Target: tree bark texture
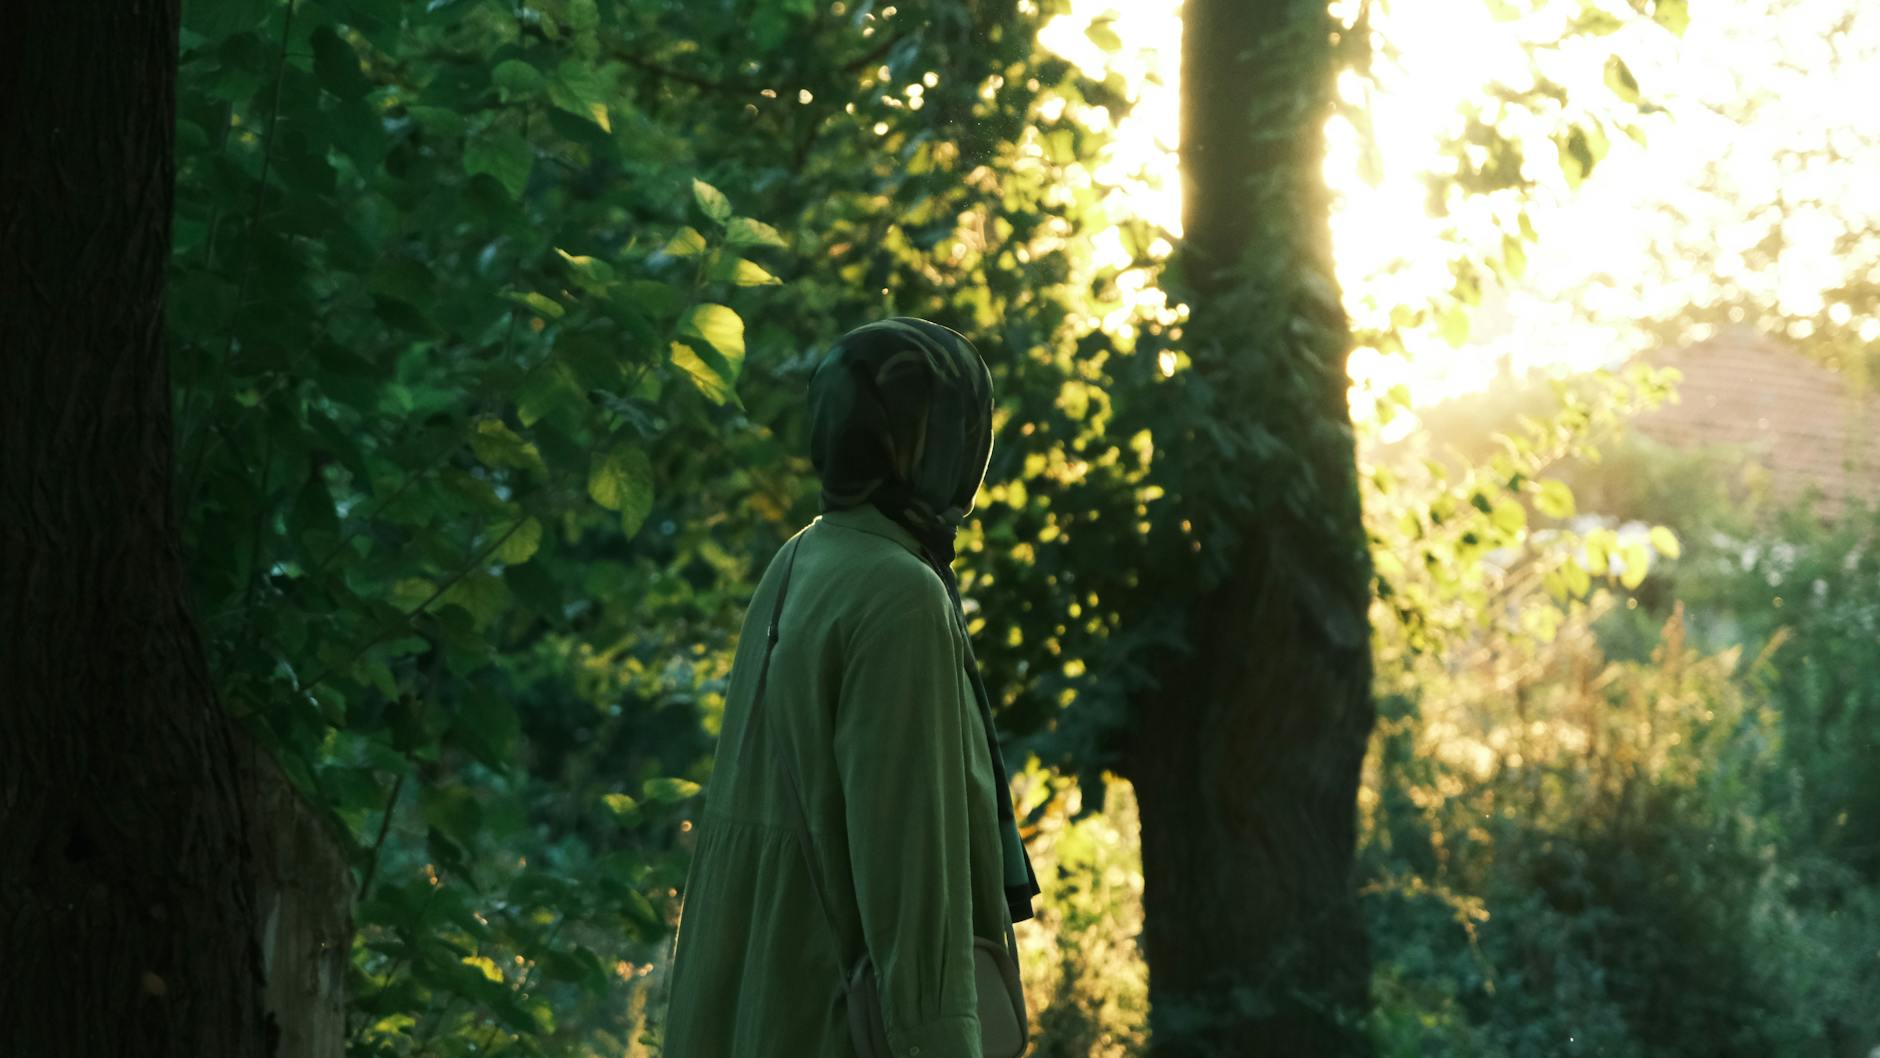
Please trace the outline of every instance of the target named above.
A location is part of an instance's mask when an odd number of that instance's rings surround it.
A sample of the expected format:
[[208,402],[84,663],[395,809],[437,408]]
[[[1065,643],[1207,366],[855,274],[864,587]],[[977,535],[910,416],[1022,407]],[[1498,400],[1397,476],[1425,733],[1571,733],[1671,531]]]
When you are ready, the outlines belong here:
[[233,731],[215,696],[187,597],[172,490],[171,397],[162,334],[162,296],[170,241],[178,0],[23,0],[9,7],[0,43],[0,520],[0,943],[0,1054],[40,1057],[125,1055],[212,1058],[272,1052],[256,926],[255,882]]
[[344,841],[328,818],[310,806],[266,752],[237,727],[237,742],[244,800],[248,807],[248,836],[255,855],[256,918],[266,981],[265,1005],[279,1036],[274,1058],[344,1058],[346,1043],[345,981],[351,954],[354,875],[343,851]]
[[1201,1056],[1332,1058],[1370,1053],[1361,1025],[1369,1000],[1370,956],[1353,878],[1359,773],[1374,717],[1368,619],[1370,571],[1357,488],[1345,369],[1351,336],[1331,267],[1327,192],[1322,181],[1323,131],[1333,91],[1335,24],[1321,0],[1185,0],[1184,7],[1182,150],[1185,237],[1178,256],[1192,311],[1183,339],[1201,383],[1218,393],[1222,419],[1278,442],[1264,461],[1225,456],[1223,494],[1250,494],[1210,508],[1233,524],[1226,573],[1187,607],[1186,626],[1196,653],[1171,659],[1158,673],[1160,688],[1139,705],[1125,769],[1140,802],[1145,883],[1145,950],[1150,971],[1151,1053],[1158,1058]]

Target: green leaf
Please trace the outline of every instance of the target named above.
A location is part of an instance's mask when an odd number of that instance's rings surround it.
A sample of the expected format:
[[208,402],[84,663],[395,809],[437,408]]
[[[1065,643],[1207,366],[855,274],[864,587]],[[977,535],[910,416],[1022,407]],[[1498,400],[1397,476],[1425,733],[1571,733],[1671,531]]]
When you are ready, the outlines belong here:
[[637,814],[638,802],[629,795],[618,792],[606,794],[602,799],[608,810],[617,818],[623,820],[630,820]]
[[1562,171],[1569,188],[1576,188],[1591,172],[1596,162],[1591,143],[1586,132],[1581,126],[1576,125],[1571,127],[1565,137],[1557,141]]
[[520,721],[512,702],[485,683],[472,683],[452,725],[452,735],[489,767],[504,771],[513,762],[520,738]]
[[533,150],[525,139],[514,132],[490,130],[470,138],[465,145],[463,163],[466,173],[488,175],[502,185],[512,198],[520,198],[526,186],[533,166]]
[[700,784],[680,778],[654,778],[646,781],[643,786],[643,796],[647,800],[663,803],[675,803],[696,796],[701,788]]
[[367,288],[369,292],[398,300],[421,310],[434,302],[436,281],[434,273],[421,261],[406,256],[387,256],[375,265],[367,280]]
[[1536,508],[1545,516],[1559,520],[1573,517],[1576,511],[1575,499],[1571,490],[1565,483],[1555,479],[1546,479],[1538,482],[1535,503]]
[[732,392],[731,383],[716,369],[705,361],[695,349],[685,343],[674,341],[670,348],[670,358],[673,365],[681,370],[703,396],[716,405],[724,405],[730,397]]
[[611,124],[607,102],[610,89],[603,77],[589,65],[579,60],[570,58],[557,65],[554,81],[549,84],[549,100],[560,109],[592,121],[604,131],[611,133]]
[[327,129],[331,136],[333,144],[364,169],[376,169],[386,153],[386,136],[381,112],[362,97],[343,100],[333,109]]
[[526,61],[518,59],[509,59],[498,64],[491,72],[492,81],[498,86],[505,102],[533,99],[542,91],[546,80],[538,69]]
[[658,937],[663,932],[664,926],[650,902],[638,889],[626,888],[622,893],[623,910],[640,928],[640,934],[643,939]]
[[[438,605],[454,605],[469,613],[478,631],[486,628],[502,611],[508,601],[507,590],[499,578],[481,570],[465,575],[438,599]],[[480,642],[476,645],[487,647],[486,643]]]
[[1462,304],[1452,304],[1443,310],[1438,319],[1438,330],[1441,337],[1454,348],[1459,348],[1467,342],[1471,328],[1471,321],[1467,310]]
[[454,110],[444,107],[421,105],[409,105],[406,109],[413,122],[427,135],[452,139],[464,135],[468,125],[463,116]]
[[569,0],[566,9],[569,28],[585,47],[591,47],[599,22],[598,8],[595,0]]
[[1654,526],[1649,533],[1649,538],[1652,548],[1660,554],[1669,559],[1677,559],[1681,553],[1681,547],[1678,537],[1666,526]]
[[714,262],[709,274],[709,278],[742,286],[777,285],[782,281],[759,265],[746,259],[734,256],[719,256]]
[[233,34],[249,33],[271,21],[276,8],[269,0],[192,0],[183,5],[184,26],[212,40],[220,40]]
[[769,225],[748,217],[733,217],[726,226],[726,240],[728,245],[733,246],[765,245],[783,248],[788,245],[781,234]]
[[1572,558],[1568,558],[1561,569],[1566,588],[1574,597],[1584,597],[1590,588],[1591,584],[1588,571]]
[[470,439],[471,446],[480,461],[492,468],[529,469],[542,467],[540,456],[534,445],[527,442],[498,418],[482,418],[475,422]]
[[532,427],[545,416],[559,409],[585,410],[587,406],[578,383],[567,364],[554,363],[530,373],[516,397],[517,416],[524,427]]
[[1610,530],[1600,529],[1587,534],[1584,540],[1588,568],[1594,575],[1604,577],[1609,575],[1617,543]]
[[595,462],[590,471],[588,489],[590,496],[605,509],[621,512],[623,531],[629,538],[636,534],[650,511],[654,494],[652,469],[646,453],[637,447],[623,446],[612,450]]
[[1638,83],[1622,58],[1616,54],[1609,57],[1605,65],[1604,72],[1605,83],[1624,101],[1636,105],[1642,101]]
[[731,367],[731,373],[726,379],[727,383],[735,382],[745,355],[744,324],[735,311],[726,306],[712,303],[704,303],[695,306],[682,318],[678,330],[679,335],[702,339],[725,359]]
[[1527,256],[1521,240],[1511,236],[1504,236],[1502,244],[1503,252],[1503,266],[1508,276],[1517,281],[1524,276],[1527,264]]
[[716,223],[723,224],[730,219],[732,208],[726,196],[713,186],[699,179],[693,178],[692,185],[695,200],[705,215]]
[[1086,37],[1099,48],[1106,52],[1117,52],[1123,47],[1123,40],[1112,27],[1113,17],[1094,19],[1085,30]]
[[1587,10],[1574,20],[1570,28],[1574,32],[1595,36],[1607,35],[1623,27],[1623,23],[1611,14],[1594,8]]
[[602,293],[613,280],[614,271],[611,265],[605,261],[589,256],[579,255],[572,255],[558,247],[555,252],[569,264],[578,285],[591,292]]
[[1647,574],[1649,566],[1649,555],[1644,542],[1635,541],[1624,544],[1622,554],[1625,569],[1621,575],[1621,583],[1628,589],[1635,589],[1642,583]]
[[420,791],[419,799],[421,819],[459,844],[467,847],[472,844],[481,823],[482,814],[480,805],[471,790],[461,783],[440,786],[426,785]]
[[703,252],[707,247],[706,239],[695,229],[686,225],[665,246],[662,252],[670,256],[683,257]]
[[507,299],[528,306],[540,315],[553,319],[561,319],[565,314],[565,307],[555,300],[537,292],[506,291],[502,294]]
[[410,612],[432,596],[437,586],[433,581],[420,577],[411,577],[398,580],[392,586],[389,596],[391,602],[401,611]]
[[1526,510],[1521,504],[1511,499],[1504,499],[1494,504],[1490,521],[1499,529],[1512,536],[1517,535],[1526,528],[1527,522]]
[[322,87],[339,99],[356,99],[366,94],[372,88],[362,71],[358,56],[350,44],[342,38],[330,26],[319,26],[311,36],[315,74]]
[[505,564],[518,565],[526,562],[535,555],[539,548],[544,528],[536,518],[528,516],[494,553],[494,559]]
[[1652,18],[1659,25],[1675,35],[1682,36],[1689,24],[1688,0],[1656,0],[1653,7]]

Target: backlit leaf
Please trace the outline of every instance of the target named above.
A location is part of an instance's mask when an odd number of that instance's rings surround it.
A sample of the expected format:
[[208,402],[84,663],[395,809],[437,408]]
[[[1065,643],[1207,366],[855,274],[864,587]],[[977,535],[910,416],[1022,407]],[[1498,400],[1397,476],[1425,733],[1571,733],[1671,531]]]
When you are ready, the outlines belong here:
[[1538,483],[1535,499],[1536,509],[1548,517],[1561,520],[1573,517],[1577,508],[1572,491],[1565,483],[1555,479],[1545,479]]
[[730,382],[703,359],[695,349],[683,342],[672,342],[670,348],[670,361],[689,379],[698,391],[714,404],[722,405],[728,400],[731,390]]
[[680,335],[700,338],[729,362],[733,372],[726,382],[735,381],[745,354],[743,321],[735,311],[724,305],[707,303],[693,306],[682,319],[678,329]]
[[715,222],[722,224],[731,218],[731,206],[726,196],[715,187],[699,179],[693,178],[692,185],[695,200],[705,215]]
[[540,456],[534,445],[530,444],[499,419],[483,417],[474,424],[470,439],[471,446],[480,461],[493,468],[528,469],[542,466]]
[[1690,19],[1687,0],[1656,0],[1653,6],[1652,17],[1656,23],[1675,35],[1682,36],[1688,26]]
[[590,469],[588,485],[589,496],[605,509],[621,512],[623,532],[630,537],[636,534],[650,511],[654,494],[652,469],[645,451],[633,446],[621,446],[596,459]]
[[779,232],[767,224],[748,217],[733,217],[726,226],[726,243],[732,246],[765,245],[779,247],[787,247],[787,243]]
[[1664,526],[1654,526],[1649,533],[1649,538],[1652,548],[1660,554],[1669,559],[1677,559],[1681,553],[1681,546],[1678,537],[1668,528]]
[[1624,101],[1635,105],[1642,102],[1638,83],[1622,58],[1615,54],[1607,59],[1604,70],[1605,83]]
[[535,517],[528,517],[519,526],[497,550],[494,555],[495,559],[506,564],[522,564],[534,556],[539,548],[543,533],[543,527]]
[[704,251],[708,247],[704,238],[694,227],[686,226],[676,233],[663,249],[664,253],[671,256],[690,256]]
[[579,285],[593,292],[602,292],[614,277],[614,269],[608,262],[590,256],[580,255],[573,255],[557,247],[556,252],[570,267]]
[[529,307],[541,315],[553,319],[561,319],[565,314],[566,308],[550,297],[537,292],[505,291],[503,297]]
[[1622,552],[1624,570],[1621,575],[1621,583],[1628,589],[1637,588],[1646,577],[1650,563],[1649,554],[1643,542],[1634,541],[1624,544]]
[[731,256],[718,258],[711,271],[710,278],[742,286],[775,285],[780,284],[780,280],[761,266],[747,259]]
[[698,794],[701,788],[699,783],[680,778],[654,778],[646,781],[643,787],[643,796],[648,800],[664,803],[673,803],[685,800]]

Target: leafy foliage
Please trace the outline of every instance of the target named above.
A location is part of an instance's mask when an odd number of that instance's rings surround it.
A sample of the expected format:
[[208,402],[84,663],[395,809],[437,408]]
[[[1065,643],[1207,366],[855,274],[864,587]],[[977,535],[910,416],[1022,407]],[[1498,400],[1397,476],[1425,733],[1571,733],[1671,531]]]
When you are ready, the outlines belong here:
[[[753,19],[725,18],[729,6],[551,0],[526,6],[467,0],[415,8],[372,0],[201,0],[186,13],[178,103],[179,173],[169,320],[176,380],[180,492],[197,598],[226,701],[332,820],[359,873],[349,1035],[357,1055],[638,1048],[654,974],[685,873],[689,818],[707,770],[742,605],[770,552],[809,510],[798,391],[819,343],[877,312],[916,311],[980,336],[1002,384],[1001,421],[1025,421],[1025,438],[1002,445],[993,481],[1037,481],[1034,498],[985,519],[990,539],[1017,542],[1052,522],[1051,492],[1075,492],[1104,407],[1066,325],[1092,275],[1078,232],[1103,222],[1092,192],[1058,196],[1096,141],[1087,129],[1034,112],[1046,92],[1124,107],[1117,82],[1094,83],[1030,48],[1034,19],[1005,4],[941,10],[922,23],[864,6],[768,5]],[[1059,604],[1027,613],[1025,598],[1055,597],[1055,571],[1092,562],[1047,550],[1008,570],[1017,637],[987,654],[1034,730],[1059,713],[1070,676],[1029,671],[1015,648],[1066,633]],[[1111,446],[1093,476],[1110,488],[1147,470],[1147,432],[1126,466]],[[1055,146],[1042,165],[1025,148],[1046,138]],[[1086,400],[1057,407],[1066,384]]]
[[[332,821],[360,883],[348,1024],[353,1055],[650,1053],[656,983],[745,600],[778,542],[814,511],[799,392],[819,343],[874,314],[918,312],[975,336],[996,374],[1000,434],[978,516],[960,539],[972,632],[1018,757],[1030,756],[1025,825],[1068,880],[1048,889],[1039,938],[1059,954],[1035,1013],[1069,1054],[1140,1046],[1143,978],[1129,957],[1136,878],[1101,796],[1129,701],[1158,657],[1184,643],[1167,601],[1218,574],[1220,513],[1269,503],[1308,524],[1315,494],[1282,487],[1308,459],[1273,436],[1183,332],[1183,307],[1149,312],[1124,296],[1169,269],[1149,224],[1108,214],[1095,173],[1106,133],[1088,115],[1130,105],[1121,77],[1091,78],[1033,45],[1054,4],[940,5],[917,20],[873,4],[440,0],[422,8],[379,0],[191,0],[182,39],[175,244],[168,309],[176,389],[180,494],[197,602],[224,698]],[[1406,697],[1452,645],[1485,635],[1533,653],[1550,638],[1584,641],[1587,601],[1645,575],[1645,553],[1535,525],[1574,514],[1575,496],[1548,468],[1626,407],[1655,399],[1664,380],[1638,376],[1584,393],[1463,471],[1362,467],[1386,681]],[[1612,848],[1693,852],[1696,832],[1722,834],[1727,855],[1753,858],[1765,824],[1733,821],[1715,776],[1650,772],[1632,744],[1618,776],[1594,781],[1555,756],[1423,812],[1417,791],[1464,780],[1448,763],[1391,773],[1376,831],[1463,849],[1476,822],[1462,808],[1534,785],[1560,813],[1582,792],[1626,826],[1606,835],[1495,824],[1521,870],[1544,874],[1566,857],[1584,875]],[[1539,899],[1467,856],[1393,863],[1378,879],[1421,878],[1427,892],[1384,897],[1429,947],[1387,951],[1384,1036],[1435,1012],[1453,1032],[1497,1039],[1531,1014],[1482,1013],[1475,940],[1459,945],[1452,897]],[[1358,341],[1390,353],[1413,329],[1461,335],[1484,281],[1517,271],[1532,230],[1515,209],[1492,241],[1459,247],[1452,288],[1400,305],[1354,290]],[[1557,116],[1548,149],[1581,177],[1649,95],[1618,59],[1609,78],[1620,108],[1568,107],[1544,90],[1507,104]],[[1443,201],[1520,199],[1523,151],[1487,112],[1463,130]],[[1701,658],[1672,690],[1728,697],[1736,728],[1682,705],[1675,722],[1728,755],[1766,726]],[[1867,715],[1834,710],[1852,640],[1796,662],[1795,706],[1835,732]],[[1785,945],[1876,910],[1837,881]],[[1585,946],[1608,943],[1625,917],[1571,922],[1560,906],[1533,907],[1535,928],[1571,925]],[[1809,779],[1825,807],[1869,796],[1824,766]],[[1668,937],[1742,920],[1736,905],[1666,925]],[[1525,554],[1519,591],[1489,579],[1490,555]],[[1871,870],[1854,838],[1819,878]],[[1823,806],[1794,825],[1830,843],[1840,816]],[[1094,234],[1115,230],[1129,261],[1099,262]],[[1401,737],[1412,740],[1437,711],[1404,705]],[[1658,0],[1648,17],[1681,30],[1684,4]],[[1588,994],[1605,967],[1593,959],[1570,968]],[[1604,1026],[1625,1013],[1591,998],[1580,1009]],[[1658,687],[1635,665],[1613,693]],[[1072,956],[1115,971],[1079,981]],[[1765,888],[1730,891],[1768,915]],[[1634,917],[1677,909],[1670,889]]]

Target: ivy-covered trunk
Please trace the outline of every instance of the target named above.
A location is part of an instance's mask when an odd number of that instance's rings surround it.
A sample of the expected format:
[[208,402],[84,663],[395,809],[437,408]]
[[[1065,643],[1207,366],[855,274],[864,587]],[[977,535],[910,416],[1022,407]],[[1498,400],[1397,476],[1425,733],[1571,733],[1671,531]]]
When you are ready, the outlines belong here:
[[164,276],[170,246],[177,0],[32,0],[11,8],[0,52],[0,413],[0,783],[0,1052],[36,1057],[264,1055],[271,1052],[255,933],[255,893],[233,733],[215,699],[198,633],[188,612],[172,490],[171,398],[162,332]]
[[1161,688],[1139,705],[1127,768],[1140,802],[1154,1056],[1293,1055],[1333,1058],[1370,1052],[1360,1023],[1368,1003],[1369,952],[1352,879],[1359,772],[1373,718],[1368,627],[1369,566],[1357,492],[1345,368],[1350,333],[1331,268],[1327,196],[1320,169],[1336,60],[1336,30],[1322,0],[1189,0],[1184,6],[1182,154],[1185,202],[1181,273],[1192,314],[1181,343],[1193,361],[1189,380],[1215,412],[1204,451],[1183,453],[1192,468],[1186,505],[1221,572],[1186,610],[1191,655],[1171,657],[1158,673]]

